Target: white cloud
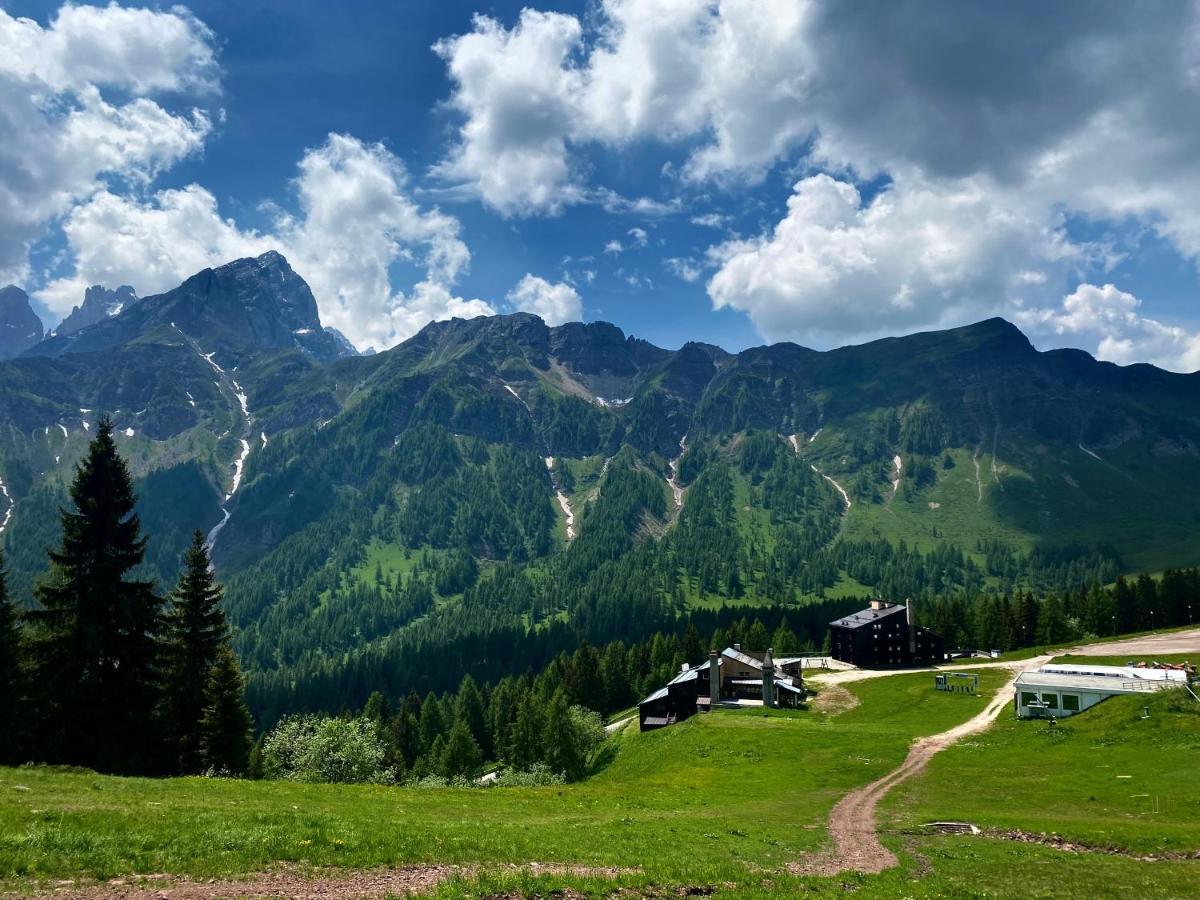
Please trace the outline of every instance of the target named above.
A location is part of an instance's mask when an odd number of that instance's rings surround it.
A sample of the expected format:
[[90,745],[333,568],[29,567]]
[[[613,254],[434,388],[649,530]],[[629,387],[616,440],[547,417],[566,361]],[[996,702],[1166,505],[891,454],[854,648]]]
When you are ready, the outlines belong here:
[[77,91],[93,85],[120,87],[141,95],[156,91],[214,91],[219,85],[213,33],[184,7],[174,6],[169,13],[146,9],[125,9],[112,2],[107,7],[63,5],[46,28],[31,19],[12,17],[0,9],[0,74],[39,84],[55,92]]
[[1023,310],[1016,315],[1018,323],[1036,332],[1049,332],[1062,336],[1080,337],[1096,341],[1096,357],[1120,364],[1147,361],[1169,370],[1189,372],[1200,370],[1200,332],[1166,324],[1140,314],[1141,300],[1111,284],[1100,286],[1084,283],[1063,299],[1060,307]]
[[693,216],[689,219],[691,223],[698,226],[718,229],[724,227],[728,219],[724,214],[713,212]]
[[582,319],[582,302],[579,294],[571,285],[564,283],[552,284],[542,278],[527,273],[508,294],[507,299],[511,308],[537,315],[550,325],[557,325]]
[[475,16],[473,32],[438,42],[433,49],[444,58],[456,88],[449,104],[465,116],[457,148],[432,171],[446,180],[470,183],[486,203],[506,215],[556,211],[581,199],[584,193],[572,177],[568,164],[566,144],[580,77],[567,62],[581,39],[581,26],[575,17],[524,9],[516,26],[509,30],[488,16]]
[[[110,7],[63,7],[48,27],[0,11],[0,146],[0,281],[24,281],[28,276],[28,252],[48,224],[116,179],[141,185],[200,148],[211,127],[207,114],[194,110],[175,114],[143,95],[157,90],[212,92],[218,79],[211,32],[188,12],[178,9],[166,13]],[[101,88],[118,89],[123,95],[120,102],[105,97]]]
[[786,217],[770,232],[754,239],[728,242],[712,249],[709,257],[720,267],[707,284],[715,308],[731,307],[746,312],[768,340],[867,338],[921,327],[951,324],[1003,311],[1018,273],[1041,267],[1067,272],[1082,259],[1088,248],[1069,244],[1061,232],[1059,219],[1041,208],[1012,203],[985,178],[927,182],[916,177],[896,182],[864,206],[854,185],[822,174],[803,179],[795,185]]
[[606,242],[603,252],[607,254],[619,254],[623,252],[624,247],[620,241],[615,239],[613,239]]
[[[409,196],[406,173],[400,161],[383,147],[336,134],[303,156],[296,181],[300,214],[279,216],[269,234],[249,231],[220,216],[215,197],[201,186],[161,191],[146,201],[119,197],[104,190],[72,212],[62,226],[76,267],[72,276],[49,283],[36,297],[60,313],[79,302],[84,285],[131,283],[143,296],[169,289],[200,269],[277,248],[313,289],[323,322],[339,329],[357,346],[387,347],[410,336],[431,320],[492,314],[495,310],[483,300],[458,298],[451,289],[469,265],[470,253],[460,236],[460,222],[436,209],[421,209]],[[408,293],[392,291],[389,270],[397,262],[409,262],[425,272]]]
[[698,281],[703,273],[703,268],[691,259],[676,257],[664,258],[664,264],[668,270],[684,281],[691,283]]
[[[491,19],[478,19],[473,33],[439,45],[455,80],[451,103],[467,116],[451,160],[473,159],[453,174],[502,212],[539,213],[600,196],[604,189],[584,189],[575,155],[588,147],[622,150],[648,140],[677,145],[686,159],[666,166],[667,177],[722,182],[759,179],[769,167],[787,159],[850,184],[880,179],[891,186],[864,208],[854,199],[833,224],[821,224],[814,183],[769,234],[712,248],[709,259],[720,268],[709,284],[714,304],[747,310],[766,337],[818,334],[835,339],[956,323],[998,311],[1045,307],[1085,262],[1105,271],[1125,249],[1109,235],[1088,246],[1071,246],[1061,224],[1071,216],[1090,220],[1092,231],[1131,225],[1151,229],[1195,262],[1200,256],[1200,120],[1185,113],[1200,105],[1200,5],[1159,0],[1140,4],[991,6],[894,2],[863,13],[857,4],[812,0],[603,0],[585,20],[526,11],[511,31]],[[510,138],[499,155],[537,159],[527,183],[503,179],[514,191],[498,199],[488,187],[496,133]],[[557,36],[549,52],[523,54],[520,82],[544,86],[518,103],[509,93],[514,42],[536,28]],[[506,89],[482,93],[458,76],[469,61]],[[697,226],[722,227],[720,213],[694,216]]]
[[[583,25],[575,16],[524,9],[512,29],[487,16],[476,16],[472,32],[438,41],[434,49],[444,59],[454,87],[448,104],[464,116],[455,148],[433,173],[471,189],[487,204],[505,215],[554,214],[567,205],[595,198],[608,205],[603,195],[585,190],[571,166],[572,148],[594,142],[619,147],[645,137],[677,142],[709,134],[713,140],[694,154],[684,172],[694,179],[733,171],[757,177],[778,155],[809,134],[813,123],[802,114],[803,54],[799,41],[805,18],[804,6],[791,0],[727,0],[699,3],[692,0],[603,0],[595,34],[586,42]],[[639,198],[649,211],[661,212],[661,202]]]
[[648,240],[648,233],[643,229],[639,227],[634,227],[628,230],[627,234],[632,237],[637,246],[642,247],[646,247]]
[[182,189],[159,191],[150,201],[118,196],[103,190],[71,212],[62,225],[74,263],[74,274],[52,281],[34,296],[57,314],[64,315],[81,301],[85,287],[94,284],[132,284],[143,297],[170,289],[195,272],[241,257],[258,255],[277,245],[271,238],[240,230],[232,220],[222,219],[218,213],[216,197],[200,186],[190,185]]

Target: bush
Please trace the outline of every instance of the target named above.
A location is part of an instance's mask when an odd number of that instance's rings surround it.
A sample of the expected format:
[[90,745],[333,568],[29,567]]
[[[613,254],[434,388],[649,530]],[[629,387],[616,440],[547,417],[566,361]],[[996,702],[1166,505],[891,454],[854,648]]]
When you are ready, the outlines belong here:
[[262,761],[264,777],[309,782],[350,783],[389,783],[394,780],[394,773],[385,766],[386,747],[377,722],[365,719],[346,720],[308,715],[286,718],[263,740]]
[[579,750],[580,756],[587,761],[607,736],[602,718],[598,713],[581,706],[572,706],[570,710],[571,724]]
[[563,785],[566,781],[565,777],[560,773],[553,772],[548,766],[542,763],[535,763],[529,770],[523,771],[508,769],[501,773],[489,786],[502,787],[531,787]]

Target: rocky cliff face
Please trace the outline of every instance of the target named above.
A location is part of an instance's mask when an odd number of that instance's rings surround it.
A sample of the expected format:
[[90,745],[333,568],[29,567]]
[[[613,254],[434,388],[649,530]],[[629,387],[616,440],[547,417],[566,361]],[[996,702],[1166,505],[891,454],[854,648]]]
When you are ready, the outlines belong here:
[[315,299],[306,283],[279,253],[272,251],[255,258],[242,259],[195,274],[175,289],[137,302],[110,317],[70,334],[61,332],[38,348],[37,355],[58,356],[63,354],[106,351],[135,341],[181,334],[232,366],[260,351],[297,348],[321,363],[347,355],[345,341],[326,331],[320,321]]
[[103,321],[123,311],[139,299],[133,287],[128,285],[123,285],[114,290],[110,290],[101,285],[94,285],[86,289],[82,304],[73,308],[71,312],[53,332],[57,335],[67,335]]
[[10,285],[0,290],[0,360],[13,358],[43,340],[43,324],[31,307],[26,293],[16,286]]

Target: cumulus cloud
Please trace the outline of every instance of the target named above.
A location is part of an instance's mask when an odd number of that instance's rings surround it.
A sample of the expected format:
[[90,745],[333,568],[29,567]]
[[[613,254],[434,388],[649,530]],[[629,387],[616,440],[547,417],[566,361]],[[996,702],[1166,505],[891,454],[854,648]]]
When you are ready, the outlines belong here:
[[15,18],[0,10],[0,73],[33,83],[39,83],[58,93],[79,90],[95,85],[119,87],[141,94],[159,91],[213,91],[218,88],[219,76],[212,32],[184,7],[177,6],[166,12],[144,9],[125,9],[112,2],[107,7],[64,5],[46,28],[28,18]]
[[527,273],[509,293],[506,298],[512,309],[532,313],[539,316],[549,325],[557,325],[582,319],[582,302],[579,294],[571,285],[564,283],[553,284],[540,277]]
[[[841,220],[822,224],[815,182],[796,190],[784,219],[756,239],[717,245],[708,257],[719,269],[708,285],[714,305],[746,309],[766,337],[824,335],[835,341],[891,329],[928,327],[1058,302],[1047,293],[1081,265],[1104,256],[1097,246],[1074,246],[1065,238],[1064,220],[1088,219],[1094,227],[1136,225],[1151,229],[1192,261],[1199,258],[1200,119],[1183,113],[1200,105],[1200,6],[1163,0],[1104,6],[1021,3],[1016,5],[936,4],[905,0],[850,4],[819,0],[603,0],[587,20],[525,12],[512,30],[492,19],[477,19],[474,32],[438,45],[455,81],[451,102],[465,117],[450,161],[475,160],[454,169],[456,179],[505,214],[550,212],[597,195],[583,186],[575,155],[589,146],[622,149],[649,140],[678,146],[685,159],[669,172],[692,182],[755,180],[781,161],[800,163],[805,172],[825,171],[839,184],[888,183],[880,199],[841,201]],[[525,55],[520,83],[541,84],[535,115],[505,91],[471,91],[461,74],[469,69],[507,86],[514,43],[536,29],[556,36],[550,51]],[[488,185],[496,135],[505,137],[500,157],[538,159],[521,193],[497,195]],[[720,215],[694,216],[693,224],[720,228]]]
[[454,87],[448,104],[464,117],[455,147],[433,171],[443,178],[469,187],[487,204],[505,215],[552,214],[573,203],[604,198],[586,189],[572,167],[571,149],[591,142],[619,146],[647,137],[676,142],[710,134],[712,139],[693,154],[685,171],[688,177],[701,178],[732,171],[760,176],[767,164],[813,128],[800,106],[804,77],[797,68],[797,43],[805,17],[804,6],[791,0],[724,0],[720,3],[685,0],[603,0],[596,30],[586,41],[583,24],[575,16],[524,9],[511,29],[492,17],[476,16],[472,32],[438,41],[434,49],[444,59]]
[[581,26],[576,17],[525,9],[511,30],[488,16],[475,16],[473,32],[438,42],[433,49],[444,59],[455,88],[449,104],[465,116],[457,148],[432,171],[441,178],[472,185],[485,202],[505,215],[556,211],[583,198],[583,192],[570,173],[566,144],[580,77],[568,62],[581,38]]
[[[126,10],[113,5],[106,7],[64,6],[47,26],[0,11],[0,191],[0,281],[24,281],[28,275],[28,251],[50,222],[68,212],[75,204],[104,189],[109,179],[144,185],[183,158],[199,150],[211,128],[209,116],[197,109],[173,113],[145,95],[159,91],[212,92],[218,79],[211,32],[187,11]],[[120,93],[120,101],[104,96],[109,87]]]
[[1060,307],[1023,310],[1017,314],[1017,322],[1030,329],[1096,341],[1096,357],[1121,364],[1147,361],[1171,370],[1189,372],[1200,370],[1200,332],[1166,324],[1140,314],[1141,300],[1109,283],[1102,286],[1085,283],[1063,299]]
[[[387,347],[412,335],[431,320],[492,314],[495,310],[483,300],[458,297],[451,289],[469,265],[470,252],[461,238],[459,220],[436,209],[422,209],[410,197],[407,174],[401,162],[380,144],[367,144],[349,136],[335,134],[303,155],[295,183],[300,211],[295,215],[279,215],[268,233],[242,229],[231,219],[221,217],[214,195],[198,185],[158,192],[147,200],[118,197],[104,190],[73,210],[62,225],[75,266],[71,276],[51,282],[36,297],[60,313],[79,301],[84,285],[133,283],[144,296],[169,289],[197,270],[278,248],[313,289],[323,322],[339,329],[357,346]],[[393,292],[389,272],[395,263],[412,263],[424,273],[408,292]]]
[[709,252],[718,269],[707,284],[715,308],[730,307],[744,311],[768,339],[870,337],[932,325],[944,325],[1001,311],[1021,273],[1049,269],[1066,273],[1086,256],[1087,248],[1071,244],[1062,233],[1059,219],[1039,208],[1011,202],[985,178],[930,182],[914,179],[897,182],[865,205],[854,185],[821,173],[796,182],[786,216],[768,233],[754,239],[726,242]]

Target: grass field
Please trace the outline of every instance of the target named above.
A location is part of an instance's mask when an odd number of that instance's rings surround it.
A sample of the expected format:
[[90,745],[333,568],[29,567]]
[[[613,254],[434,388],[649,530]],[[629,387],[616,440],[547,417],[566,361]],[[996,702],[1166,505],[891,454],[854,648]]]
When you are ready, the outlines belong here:
[[[860,896],[1111,896],[1115,884],[1143,896],[1171,897],[1200,877],[1200,862],[1143,862],[1119,856],[1068,854],[1052,848],[984,838],[932,837],[907,832],[932,817],[958,816],[1005,828],[1051,830],[1142,851],[1200,846],[1196,789],[1154,813],[1127,794],[1168,795],[1171,775],[1200,771],[1200,715],[1158,697],[1152,718],[1143,721],[1112,700],[1066,725],[1052,739],[1039,734],[1045,725],[1002,720],[993,731],[936,757],[927,775],[901,789],[885,813],[892,830],[884,839],[900,854],[901,866],[876,877],[847,873],[832,879],[790,876],[784,867],[822,848],[825,818],[838,798],[898,766],[912,738],[948,728],[974,715],[1006,677],[999,670],[985,670],[981,696],[937,693],[928,674],[892,676],[851,684],[861,705],[840,714],[750,710],[701,716],[662,731],[619,735],[615,758],[587,782],[558,788],[426,789],[314,785],[205,779],[125,779],[41,768],[0,769],[0,885],[27,892],[54,880],[154,873],[208,877],[238,876],[284,865],[355,869],[409,863],[459,863],[478,866],[469,879],[441,885],[441,897],[572,887],[602,897],[618,886],[708,886],[733,896],[843,895],[849,887]],[[532,875],[508,866],[534,861],[618,868],[615,876]],[[1140,780],[1131,786],[1113,777],[1127,769]]]

